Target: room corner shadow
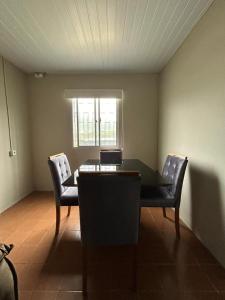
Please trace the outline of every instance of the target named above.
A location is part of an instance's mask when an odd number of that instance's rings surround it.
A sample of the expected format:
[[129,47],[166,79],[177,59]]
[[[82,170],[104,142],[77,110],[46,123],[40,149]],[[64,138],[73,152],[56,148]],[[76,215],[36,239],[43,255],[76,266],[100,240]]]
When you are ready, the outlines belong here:
[[190,174],[191,196],[191,224],[193,232],[199,236],[203,241],[207,241],[208,245],[217,245],[218,248],[224,236],[224,225],[222,214],[222,200],[221,195],[220,184],[217,175],[210,170],[203,168],[198,167],[192,164],[189,168]]

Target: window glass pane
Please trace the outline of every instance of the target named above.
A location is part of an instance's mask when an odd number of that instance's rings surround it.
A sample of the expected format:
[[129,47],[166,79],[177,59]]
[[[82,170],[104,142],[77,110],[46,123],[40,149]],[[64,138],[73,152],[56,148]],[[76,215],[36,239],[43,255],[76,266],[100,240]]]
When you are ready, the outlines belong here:
[[100,145],[103,146],[116,146],[117,142],[116,140],[117,132],[117,128],[116,124],[117,118],[117,99],[115,98],[101,98],[100,103]]
[[99,99],[95,99],[95,107],[96,123],[95,122],[96,130],[96,146],[99,146],[99,101],[100,101]]
[[78,138],[77,134],[78,136],[77,125],[77,99],[73,99],[72,105],[73,115],[73,145],[74,147],[78,147],[78,141],[77,136]]
[[79,142],[79,146],[95,146],[95,103],[94,98],[79,98],[78,101],[78,122]]

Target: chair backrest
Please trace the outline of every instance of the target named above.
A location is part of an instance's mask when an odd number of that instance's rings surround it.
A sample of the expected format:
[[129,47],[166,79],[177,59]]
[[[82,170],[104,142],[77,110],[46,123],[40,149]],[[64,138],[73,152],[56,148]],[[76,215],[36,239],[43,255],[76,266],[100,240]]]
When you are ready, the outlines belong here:
[[48,158],[48,162],[53,182],[54,186],[55,195],[57,200],[60,201],[60,198],[62,194],[67,188],[62,185],[63,182],[71,175],[71,171],[69,163],[67,157],[64,153],[62,153],[55,155],[51,156]]
[[115,173],[102,173],[80,173],[78,179],[78,185],[81,231],[81,240],[83,244],[90,245],[115,245],[136,244],[138,241],[139,228],[140,210],[140,192],[141,184],[140,177],[138,172]]
[[171,187],[169,187],[171,194],[175,197],[176,201],[176,205],[179,206],[180,202],[181,194],[183,183],[184,176],[186,168],[188,161],[187,157],[181,157],[174,155],[168,155],[165,162],[163,169],[162,175],[168,178],[172,183]]
[[122,150],[120,149],[112,149],[108,150],[100,150],[100,163],[105,164],[121,164],[122,162]]

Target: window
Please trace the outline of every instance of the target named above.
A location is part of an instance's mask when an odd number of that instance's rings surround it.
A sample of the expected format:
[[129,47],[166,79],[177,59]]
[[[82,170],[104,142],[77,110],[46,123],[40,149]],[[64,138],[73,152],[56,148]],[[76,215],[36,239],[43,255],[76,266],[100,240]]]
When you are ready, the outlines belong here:
[[119,99],[117,98],[78,98],[72,98],[73,112],[73,143],[75,147],[80,146],[88,146],[119,147],[120,143],[120,124]]

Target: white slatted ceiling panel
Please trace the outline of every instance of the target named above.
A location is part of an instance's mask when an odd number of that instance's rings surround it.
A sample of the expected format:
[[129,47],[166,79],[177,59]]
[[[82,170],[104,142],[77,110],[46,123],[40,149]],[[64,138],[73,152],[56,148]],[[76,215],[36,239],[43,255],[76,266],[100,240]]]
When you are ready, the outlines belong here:
[[8,59],[27,72],[43,71],[51,73],[107,72],[157,72],[162,69],[213,1],[214,0],[37,0],[0,0],[0,53]]

